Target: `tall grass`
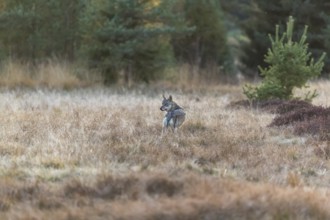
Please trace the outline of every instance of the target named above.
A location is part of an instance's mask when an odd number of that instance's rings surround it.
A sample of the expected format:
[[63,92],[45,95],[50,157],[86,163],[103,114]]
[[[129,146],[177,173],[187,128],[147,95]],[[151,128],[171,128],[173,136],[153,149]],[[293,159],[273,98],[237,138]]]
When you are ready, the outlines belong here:
[[70,89],[75,88],[82,87],[100,82],[101,80],[100,74],[94,73],[88,73],[86,67],[78,64],[74,64],[63,61],[55,60],[50,60],[42,62],[35,64],[19,61],[9,60],[3,61],[0,65],[0,86],[10,88],[19,87],[23,87],[34,88],[43,87],[53,89]]
[[[0,189],[0,219],[84,219],[89,218],[112,219],[184,219],[205,218],[209,219],[230,218],[255,219],[267,218],[274,219],[326,219],[330,217],[329,208],[329,161],[321,154],[319,149],[327,149],[328,142],[323,142],[312,136],[295,136],[290,127],[281,129],[267,127],[275,115],[251,109],[231,109],[226,106],[231,102],[244,98],[239,86],[215,86],[210,88],[190,87],[186,90],[175,89],[167,91],[187,112],[187,119],[177,135],[169,134],[161,139],[160,134],[163,115],[160,109],[162,91],[151,87],[141,90],[121,90],[101,87],[77,88],[68,90],[50,89],[40,86],[35,89],[18,88],[12,89],[2,88],[0,95]],[[327,98],[330,92],[329,82],[312,83],[312,88],[319,88],[321,95],[314,102],[327,104]],[[63,67],[52,66],[48,68],[40,66],[39,70],[44,74],[60,71]]]
[[[72,63],[56,59],[52,59],[34,63],[8,59],[0,62],[0,87],[11,88],[20,88],[18,87],[35,88],[64,89],[69,89],[93,86],[103,84],[105,80],[103,75],[99,72],[88,69],[86,64],[78,62]],[[204,70],[192,65],[185,64],[181,64],[166,70],[163,76],[158,79],[151,82],[148,86],[155,89],[159,88],[166,89],[173,89],[185,91],[209,89],[211,87],[217,89],[221,83],[221,86],[228,86],[228,82],[232,85],[239,81],[232,75],[227,75],[220,69],[214,67],[210,67]],[[141,82],[130,82],[127,86],[123,74],[119,74],[119,80],[113,86],[117,87],[132,88],[141,88]]]
[[172,86],[176,86],[182,89],[188,89],[186,90],[192,89],[209,87],[213,87],[219,85],[237,84],[242,76],[236,76],[235,73],[226,73],[221,67],[211,66],[211,65],[203,69],[193,65],[183,63],[176,66],[168,69],[165,73],[163,79]]
[[[179,67],[164,82],[155,82],[148,86],[137,86],[129,90],[90,86],[102,81],[101,75],[88,73],[83,66],[56,61],[49,61],[35,65],[11,61],[1,63],[0,77],[0,219],[192,219],[325,219],[330,218],[329,207],[330,184],[328,153],[329,143],[312,136],[295,136],[290,127],[274,128],[268,127],[275,115],[254,109],[233,109],[226,107],[230,102],[245,99],[240,86],[217,84],[202,80],[197,72],[187,65]],[[171,95],[187,111],[187,119],[177,135],[171,134],[160,137],[163,114],[159,109],[163,91]],[[311,82],[310,88],[318,90],[319,94],[312,104],[329,106],[330,83],[326,81]]]

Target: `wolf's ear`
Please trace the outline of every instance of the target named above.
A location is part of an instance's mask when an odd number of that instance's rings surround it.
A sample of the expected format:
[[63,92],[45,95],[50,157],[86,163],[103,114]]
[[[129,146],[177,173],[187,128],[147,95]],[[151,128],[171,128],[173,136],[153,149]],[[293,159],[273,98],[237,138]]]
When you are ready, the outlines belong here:
[[170,95],[168,100],[172,101],[172,96]]
[[167,99],[166,98],[164,94],[162,95],[163,99]]

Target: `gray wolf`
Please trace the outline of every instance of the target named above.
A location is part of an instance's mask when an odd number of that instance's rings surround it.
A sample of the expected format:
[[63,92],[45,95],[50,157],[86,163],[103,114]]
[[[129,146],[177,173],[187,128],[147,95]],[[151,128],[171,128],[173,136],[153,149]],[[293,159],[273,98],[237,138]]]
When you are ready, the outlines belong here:
[[164,117],[163,121],[163,125],[162,134],[169,128],[171,128],[173,132],[176,132],[178,128],[182,125],[185,120],[186,113],[185,112],[179,105],[174,102],[171,95],[167,99],[163,94],[163,98],[162,105],[160,108],[161,111],[166,111],[165,117]]

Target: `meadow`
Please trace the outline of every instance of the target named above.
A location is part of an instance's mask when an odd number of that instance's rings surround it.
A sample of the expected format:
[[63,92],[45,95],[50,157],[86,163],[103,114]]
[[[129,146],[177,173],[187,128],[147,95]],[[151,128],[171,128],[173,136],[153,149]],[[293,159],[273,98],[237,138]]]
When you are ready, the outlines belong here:
[[[69,84],[62,87],[61,77],[51,80],[38,77],[26,84],[17,86],[18,73],[13,84],[12,79],[2,77],[0,93],[0,219],[330,219],[330,164],[328,157],[329,142],[320,140],[317,136],[310,135],[296,136],[290,127],[267,127],[276,115],[253,108],[229,108],[228,104],[245,98],[242,93],[242,85],[226,85],[173,87],[162,84],[151,87],[142,86],[129,89],[122,87],[107,88],[99,85],[81,86],[79,79],[73,77]],[[186,121],[177,135],[171,134],[161,137],[161,124],[164,113],[159,110],[163,90],[187,111]],[[330,81],[317,81],[311,83],[310,87],[318,90],[319,96],[312,101],[314,105],[330,106]],[[68,71],[55,68],[55,72]],[[58,83],[44,85],[49,81]]]

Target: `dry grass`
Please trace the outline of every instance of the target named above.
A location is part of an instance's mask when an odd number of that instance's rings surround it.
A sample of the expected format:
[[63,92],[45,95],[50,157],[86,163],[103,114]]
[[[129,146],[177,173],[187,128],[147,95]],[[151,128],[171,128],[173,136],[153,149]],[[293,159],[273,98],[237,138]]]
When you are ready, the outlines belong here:
[[33,65],[31,63],[27,63],[16,61],[10,60],[6,60],[1,63],[0,68],[0,87],[13,88],[21,87],[30,88],[35,88],[40,87],[54,89],[71,89],[80,87],[84,87],[93,84],[95,84],[100,81],[100,75],[96,73],[92,75],[87,73],[85,68],[80,66],[77,64],[73,64],[52,60],[47,61]]
[[[257,110],[249,109],[232,109],[226,107],[230,102],[244,98],[238,86],[220,86],[208,89],[188,90],[183,92],[177,89],[171,92],[174,98],[187,112],[187,120],[178,134],[160,138],[161,124],[163,114],[159,109],[162,93],[152,89],[134,90],[130,91],[101,88],[72,89],[68,91],[43,89],[14,89],[2,88],[0,95],[0,219],[227,219],[330,219],[329,162],[329,143],[320,141],[313,136],[294,136],[291,127],[278,129],[267,127],[276,115]],[[319,105],[328,106],[329,82],[316,82],[311,86],[320,89],[320,96],[313,101]]]

